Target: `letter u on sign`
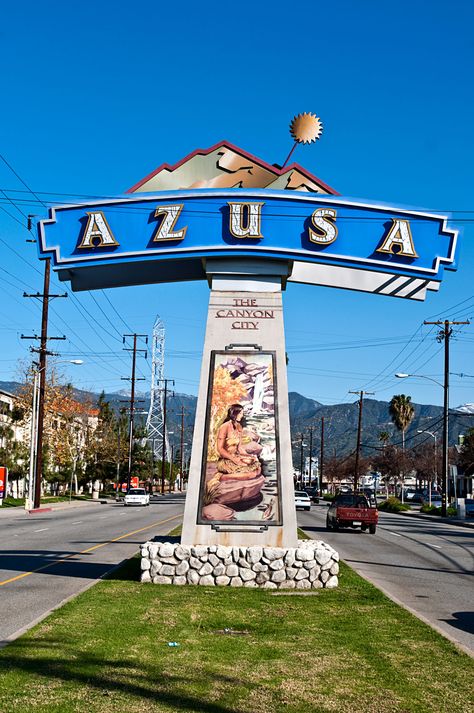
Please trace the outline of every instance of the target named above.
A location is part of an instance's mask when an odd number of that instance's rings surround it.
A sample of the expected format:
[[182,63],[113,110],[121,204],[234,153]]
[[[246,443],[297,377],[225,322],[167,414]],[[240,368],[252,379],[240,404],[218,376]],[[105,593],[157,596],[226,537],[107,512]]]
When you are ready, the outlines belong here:
[[232,236],[238,238],[253,238],[259,239],[263,238],[261,231],[261,208],[264,203],[235,203],[229,202],[230,214],[230,222],[229,229]]

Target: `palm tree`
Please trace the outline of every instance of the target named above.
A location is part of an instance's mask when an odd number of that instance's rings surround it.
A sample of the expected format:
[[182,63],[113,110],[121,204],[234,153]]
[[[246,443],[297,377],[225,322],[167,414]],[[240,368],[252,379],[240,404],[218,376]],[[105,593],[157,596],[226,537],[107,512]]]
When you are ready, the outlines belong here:
[[391,400],[389,406],[389,412],[392,420],[396,428],[402,433],[403,466],[402,479],[402,503],[404,500],[404,478],[405,456],[405,433],[414,417],[414,408],[411,402],[411,397],[403,394],[398,395],[394,395]]
[[390,439],[390,435],[388,431],[381,431],[378,436],[379,441],[382,443],[382,447],[385,448]]
[[411,402],[411,397],[403,394],[398,395],[394,395],[391,400],[389,406],[389,411],[392,421],[396,427],[402,434],[402,448],[405,452],[405,433],[414,417],[414,408]]

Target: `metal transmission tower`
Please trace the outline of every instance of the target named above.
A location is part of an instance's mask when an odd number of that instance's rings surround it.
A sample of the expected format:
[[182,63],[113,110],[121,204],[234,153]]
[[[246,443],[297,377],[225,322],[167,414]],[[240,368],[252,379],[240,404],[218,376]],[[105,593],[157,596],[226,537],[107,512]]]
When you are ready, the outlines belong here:
[[152,361],[151,396],[150,406],[146,423],[147,439],[151,445],[154,459],[162,459],[164,450],[166,459],[169,460],[170,456],[170,446],[166,427],[165,418],[164,390],[166,386],[166,382],[164,378],[164,359],[165,337],[165,328],[163,323],[158,314],[154,324],[152,342]]

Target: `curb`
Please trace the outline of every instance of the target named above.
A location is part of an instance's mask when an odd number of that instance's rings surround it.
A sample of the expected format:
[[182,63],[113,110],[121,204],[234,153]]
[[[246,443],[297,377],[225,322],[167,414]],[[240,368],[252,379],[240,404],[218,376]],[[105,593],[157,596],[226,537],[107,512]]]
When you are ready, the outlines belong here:
[[61,510],[85,507],[90,504],[106,505],[110,502],[116,502],[103,499],[101,500],[73,501],[70,503],[65,501],[57,503],[47,503],[39,508],[32,508],[29,510],[25,510],[24,506],[20,505],[3,509],[0,508],[0,515],[4,515],[8,514],[11,515],[15,514],[20,515],[21,513],[30,515],[41,514]]
[[34,509],[32,509],[27,511],[29,515],[39,514],[47,512],[50,512],[54,509],[51,507],[40,508],[42,507]]
[[402,515],[407,517],[411,517],[417,519],[423,519],[423,520],[462,527],[469,529],[474,529],[474,521],[473,523],[462,520],[451,518],[443,518],[440,516],[436,516],[425,514],[420,514],[416,512],[403,511],[398,513],[391,513],[393,514]]

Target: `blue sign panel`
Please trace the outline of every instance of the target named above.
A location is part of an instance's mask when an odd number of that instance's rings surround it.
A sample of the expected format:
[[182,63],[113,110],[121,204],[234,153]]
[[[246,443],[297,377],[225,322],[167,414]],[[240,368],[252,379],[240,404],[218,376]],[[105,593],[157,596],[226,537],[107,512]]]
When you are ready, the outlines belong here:
[[372,204],[333,196],[283,191],[230,189],[226,190],[199,189],[171,193],[147,194],[99,202],[52,208],[49,219],[39,222],[39,246],[41,258],[50,257],[62,280],[71,280],[74,290],[205,278],[205,262],[211,258],[246,258],[285,261],[289,264],[289,280],[423,299],[427,289],[437,289],[443,276],[443,268],[455,269],[457,230],[448,226],[447,216],[379,204]]

